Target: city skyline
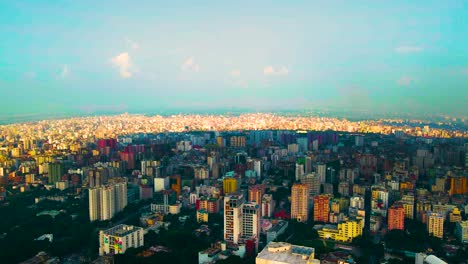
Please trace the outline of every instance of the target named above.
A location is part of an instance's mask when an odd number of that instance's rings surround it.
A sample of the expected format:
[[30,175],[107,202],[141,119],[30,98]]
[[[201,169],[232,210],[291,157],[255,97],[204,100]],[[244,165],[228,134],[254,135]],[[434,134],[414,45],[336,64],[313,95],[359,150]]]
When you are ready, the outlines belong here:
[[421,1],[382,3],[363,1],[348,3],[341,1],[318,1],[282,3],[272,1],[227,3],[140,2],[136,5],[120,2],[63,1],[52,3],[45,1],[25,3],[2,1],[0,5],[0,65],[0,92],[8,99],[0,107],[0,113],[11,117],[29,115],[71,115],[130,112],[149,113],[164,111],[211,111],[218,110],[261,111],[306,110],[322,108],[345,109],[351,112],[382,113],[443,114],[465,117],[467,107],[468,63],[468,49],[465,44],[468,31],[467,6],[461,1],[435,1],[430,3]]

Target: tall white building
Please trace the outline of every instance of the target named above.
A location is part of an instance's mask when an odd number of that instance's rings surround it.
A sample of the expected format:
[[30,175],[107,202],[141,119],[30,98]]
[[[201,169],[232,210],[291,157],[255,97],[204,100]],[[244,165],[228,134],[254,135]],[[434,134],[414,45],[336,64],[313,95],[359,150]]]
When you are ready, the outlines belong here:
[[232,194],[224,197],[224,239],[229,242],[238,243],[241,236],[242,228],[242,205],[244,202],[244,198],[242,194]]
[[318,174],[320,178],[320,182],[323,183],[325,183],[326,177],[326,164],[317,164],[317,174]]
[[295,174],[296,181],[298,181],[304,174],[304,165],[302,164],[296,163],[296,167]]
[[224,240],[238,244],[248,239],[254,239],[256,242],[256,249],[258,245],[260,226],[260,207],[258,204],[254,203],[245,202],[243,195],[235,193],[229,195],[224,198]]
[[259,159],[255,159],[253,164],[254,166],[253,165],[253,169],[256,173],[256,176],[257,178],[261,178],[262,172],[262,161]]
[[90,221],[94,221],[98,220],[102,221],[111,219],[115,214],[121,211],[126,207],[127,203],[127,183],[123,182],[108,185],[96,188],[89,188],[89,209]]
[[136,248],[140,247],[144,245],[144,235],[143,228],[134,226],[126,225],[121,224],[106,230],[101,230],[99,233],[99,254],[100,256],[108,254],[114,255],[115,254],[123,254],[129,248]]
[[312,196],[320,194],[320,189],[321,185],[319,176],[315,173],[308,173],[310,174],[306,174],[301,177],[300,178],[300,182],[306,184],[308,184],[307,185],[309,189],[311,197]]

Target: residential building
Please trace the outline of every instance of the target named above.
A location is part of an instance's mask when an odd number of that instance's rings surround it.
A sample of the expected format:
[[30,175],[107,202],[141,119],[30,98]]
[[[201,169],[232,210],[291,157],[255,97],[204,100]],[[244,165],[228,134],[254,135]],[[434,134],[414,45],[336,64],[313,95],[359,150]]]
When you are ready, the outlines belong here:
[[297,183],[292,186],[291,201],[291,218],[296,220],[300,222],[307,222],[308,218],[309,210],[309,193],[308,186],[305,184],[297,184]]

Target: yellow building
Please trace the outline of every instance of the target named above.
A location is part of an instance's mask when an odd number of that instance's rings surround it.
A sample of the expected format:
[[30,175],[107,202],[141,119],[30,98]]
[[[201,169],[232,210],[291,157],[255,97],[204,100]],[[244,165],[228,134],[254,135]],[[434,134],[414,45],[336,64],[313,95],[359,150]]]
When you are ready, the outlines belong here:
[[199,223],[204,222],[208,222],[209,217],[209,213],[207,211],[202,209],[203,210],[198,210],[197,213],[197,222]]
[[341,223],[337,225],[326,225],[321,227],[317,230],[320,238],[327,239],[331,239],[336,241],[347,242],[352,241],[354,238],[362,235],[363,228],[364,226],[364,222],[362,218],[358,218],[355,220],[351,220]]
[[429,234],[435,237],[437,237],[443,239],[443,235],[444,229],[443,231],[444,223],[444,217],[442,214],[436,213],[428,212],[427,219],[427,229]]
[[237,180],[234,178],[227,178],[223,179],[223,190],[225,195],[230,194],[228,193],[236,192],[237,190]]
[[414,205],[412,204],[407,203],[403,203],[403,206],[405,214],[405,218],[412,219],[414,219]]
[[460,211],[456,206],[449,215],[449,221],[452,222],[461,222],[462,220],[461,213]]

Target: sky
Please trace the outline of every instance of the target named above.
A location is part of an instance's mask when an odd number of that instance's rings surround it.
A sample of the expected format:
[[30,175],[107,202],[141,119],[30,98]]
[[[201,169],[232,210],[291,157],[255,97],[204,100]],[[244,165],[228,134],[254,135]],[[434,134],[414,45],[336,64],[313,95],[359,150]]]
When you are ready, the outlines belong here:
[[130,1],[46,0],[22,1],[0,0],[0,98],[0,116],[14,116],[42,113],[147,112],[182,109],[186,110],[235,109],[267,110],[329,108],[351,111],[428,113],[467,116],[468,105],[468,1],[433,1],[427,0],[395,1],[312,1]]

